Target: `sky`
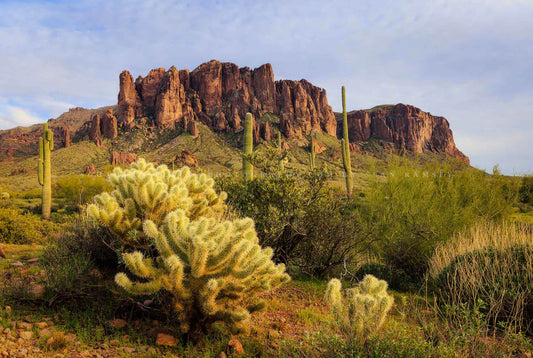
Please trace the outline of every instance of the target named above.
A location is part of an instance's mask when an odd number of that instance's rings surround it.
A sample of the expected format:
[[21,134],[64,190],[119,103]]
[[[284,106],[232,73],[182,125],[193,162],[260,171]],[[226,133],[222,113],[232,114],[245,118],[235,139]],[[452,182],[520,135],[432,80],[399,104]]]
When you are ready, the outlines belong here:
[[533,9],[533,0],[327,0],[282,0],[254,1],[250,0],[190,1],[143,0],[23,1],[0,0],[0,129],[43,122],[77,106],[92,108],[116,104],[120,72],[126,68],[135,77],[147,74],[151,68],[175,66],[192,70],[202,63],[214,59],[254,68],[268,62],[273,66],[275,79],[306,79],[315,85],[325,88],[334,111],[341,111],[340,86],[346,85],[348,110],[367,108],[382,104],[406,103],[448,119],[458,148],[470,157],[473,166],[490,171],[497,163],[505,174],[533,173]]

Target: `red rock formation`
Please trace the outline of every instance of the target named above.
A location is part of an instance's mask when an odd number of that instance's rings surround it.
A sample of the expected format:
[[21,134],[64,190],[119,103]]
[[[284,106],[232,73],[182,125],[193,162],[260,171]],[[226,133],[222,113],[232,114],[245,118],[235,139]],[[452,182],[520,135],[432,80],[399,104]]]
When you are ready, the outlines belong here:
[[197,122],[195,121],[190,121],[188,124],[187,129],[193,138],[197,138],[199,135],[198,127],[197,126]]
[[62,129],[62,134],[64,138],[64,146],[65,148],[70,147],[71,143],[71,135],[70,128],[68,125],[64,125]]
[[91,123],[89,130],[89,139],[95,141],[96,143],[97,139],[101,139],[101,133],[100,124],[101,120],[100,119],[100,115],[96,114],[92,116]]
[[201,65],[189,74],[188,70],[178,70],[173,66],[166,72],[161,68],[152,70],[145,78],[139,77],[134,84],[130,72],[124,71],[120,74],[119,111],[119,122],[131,129],[134,118],[144,116],[152,118],[159,128],[173,127],[177,122],[187,129],[189,122],[198,120],[218,131],[239,131],[242,127],[242,120],[247,112],[251,112],[257,119],[267,112],[282,116],[281,128],[284,135],[291,138],[306,135],[313,129],[335,135],[336,123],[334,115],[327,101],[325,91],[312,85],[306,81],[275,81],[271,64],[265,64],[251,71],[248,67],[240,68],[234,64],[213,60]]
[[106,111],[106,112],[102,117],[100,121],[100,129],[102,136],[108,138],[113,139],[117,137],[118,136],[117,119],[114,114],[112,109],[110,109]]
[[118,119],[121,124],[127,128],[131,128],[133,126],[133,122],[136,117],[140,117],[143,113],[142,109],[142,105],[139,94],[137,91],[136,86],[131,75],[128,71],[123,71],[120,75],[119,79],[120,85],[120,89],[118,97]]
[[137,155],[133,153],[113,152],[111,156],[110,163],[113,164],[130,164],[134,162],[138,159]]
[[174,160],[174,162],[181,166],[196,167],[200,166],[199,165],[197,158],[190,152],[187,150],[183,150]]
[[95,175],[96,173],[96,168],[93,162],[86,167],[85,174],[90,175]]
[[368,110],[352,111],[348,115],[349,138],[351,142],[364,141],[372,137],[393,143],[398,150],[403,148],[416,153],[431,152],[442,152],[459,159],[469,164],[469,158],[456,148],[448,121],[443,117],[434,116],[413,106],[401,104],[381,106]]

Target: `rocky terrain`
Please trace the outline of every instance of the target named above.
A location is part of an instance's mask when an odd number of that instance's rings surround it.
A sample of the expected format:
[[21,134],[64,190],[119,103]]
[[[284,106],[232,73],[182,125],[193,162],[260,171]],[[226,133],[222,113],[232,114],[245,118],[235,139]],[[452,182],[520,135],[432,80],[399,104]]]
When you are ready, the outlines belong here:
[[[262,139],[270,142],[279,130],[287,140],[297,140],[299,144],[306,143],[305,137],[312,133],[322,133],[340,138],[342,127],[336,123],[341,119],[339,114],[335,114],[328,102],[325,90],[315,86],[304,79],[299,81],[287,80],[275,81],[272,66],[267,63],[253,70],[247,67],[240,68],[234,64],[213,60],[199,66],[191,72],[186,69],[179,70],[174,67],[153,69],[145,77],[139,76],[134,80],[129,71],[123,71],[119,77],[118,105],[93,110],[74,107],[56,119],[49,120],[49,126],[53,130],[57,148],[66,147],[75,142],[90,140],[100,146],[104,137],[113,140],[122,134],[140,128],[149,128],[151,133],[178,127],[190,133],[194,139],[198,136],[198,124],[202,123],[216,133],[234,133],[242,130],[244,114],[251,112],[255,117],[254,139],[256,143]],[[390,147],[398,152],[406,150],[417,153],[443,153],[469,163],[469,158],[456,148],[448,121],[443,117],[434,116],[411,105],[398,104],[380,106],[367,110],[352,111],[348,113],[349,135],[352,150],[357,150],[357,143],[374,138],[390,143]],[[20,127],[0,132],[0,160],[5,161],[36,154],[41,128],[40,124],[25,128]],[[110,147],[110,154],[117,150]]]

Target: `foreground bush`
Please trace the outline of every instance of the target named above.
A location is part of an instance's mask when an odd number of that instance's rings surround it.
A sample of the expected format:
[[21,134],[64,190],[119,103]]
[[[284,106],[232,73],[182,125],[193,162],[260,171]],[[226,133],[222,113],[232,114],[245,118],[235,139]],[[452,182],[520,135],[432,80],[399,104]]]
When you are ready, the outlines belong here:
[[479,309],[486,317],[487,322],[493,326],[516,332],[522,331],[533,333],[533,236],[531,227],[525,225],[505,223],[500,225],[490,224],[479,224],[459,235],[451,242],[438,248],[430,263],[430,277],[437,290],[437,296],[445,303],[451,306],[457,306],[462,304]]
[[252,219],[223,220],[225,193],[217,194],[213,188],[214,181],[205,174],[192,174],[187,167],[172,172],[165,166],[155,167],[141,159],[126,170],[116,169],[110,180],[116,188],[111,194],[105,193],[95,198],[95,203],[88,208],[89,215],[108,227],[122,241],[125,252],[133,247],[138,250],[122,254],[127,268],[141,280],[132,282],[125,272],[116,274],[115,282],[133,295],[148,295],[164,290],[170,294],[172,312],[179,323],[181,331],[196,341],[209,332],[214,322],[223,322],[235,334],[245,329],[250,313],[263,308],[265,303],[257,299],[257,295],[271,289],[288,280],[289,276],[284,273],[284,265],[275,265],[271,259],[273,250],[260,248]]
[[67,207],[76,210],[88,203],[92,200],[94,196],[110,189],[110,185],[106,179],[100,176],[90,175],[69,175],[56,181],[53,188],[55,197],[58,198],[63,199]]
[[342,191],[327,184],[329,173],[326,167],[309,172],[287,171],[283,168],[283,163],[270,158],[271,154],[267,148],[265,155],[254,158],[254,165],[262,170],[262,175],[258,175],[252,180],[243,180],[239,177],[224,177],[217,179],[218,186],[229,194],[229,205],[240,215],[250,217],[254,220],[261,245],[271,246],[274,251],[274,261],[284,263],[301,273],[321,277],[336,273],[345,262],[354,262],[357,254],[368,247],[367,235],[363,234],[356,210]]
[[341,282],[336,279],[332,279],[328,284],[325,295],[325,300],[332,308],[336,318],[343,330],[352,341],[356,337],[362,344],[372,334],[377,332],[383,324],[387,314],[392,307],[394,300],[387,292],[388,287],[387,282],[378,279],[371,275],[367,275],[359,283],[356,287],[346,290],[346,296],[344,299],[341,290]]
[[48,222],[44,222],[38,217],[25,212],[21,209],[8,207],[0,207],[0,242],[18,244],[42,243],[51,234],[58,228],[55,224]]

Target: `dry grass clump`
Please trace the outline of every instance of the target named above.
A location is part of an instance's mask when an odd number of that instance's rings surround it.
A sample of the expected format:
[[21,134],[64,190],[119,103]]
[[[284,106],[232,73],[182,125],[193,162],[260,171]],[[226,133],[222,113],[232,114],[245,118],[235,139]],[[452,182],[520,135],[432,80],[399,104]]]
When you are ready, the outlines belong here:
[[431,277],[436,277],[458,257],[471,252],[483,250],[489,248],[500,251],[517,246],[533,245],[533,228],[529,224],[510,222],[504,222],[499,224],[492,222],[479,222],[471,227],[470,229],[459,233],[451,240],[436,248],[435,252],[429,263],[429,273]]
[[469,230],[460,234],[452,241],[438,248],[430,262],[429,275],[437,290],[437,298],[450,307],[468,307],[479,311],[488,326],[497,329],[502,329],[509,332],[533,332],[533,232],[531,226],[515,223],[479,223]]

